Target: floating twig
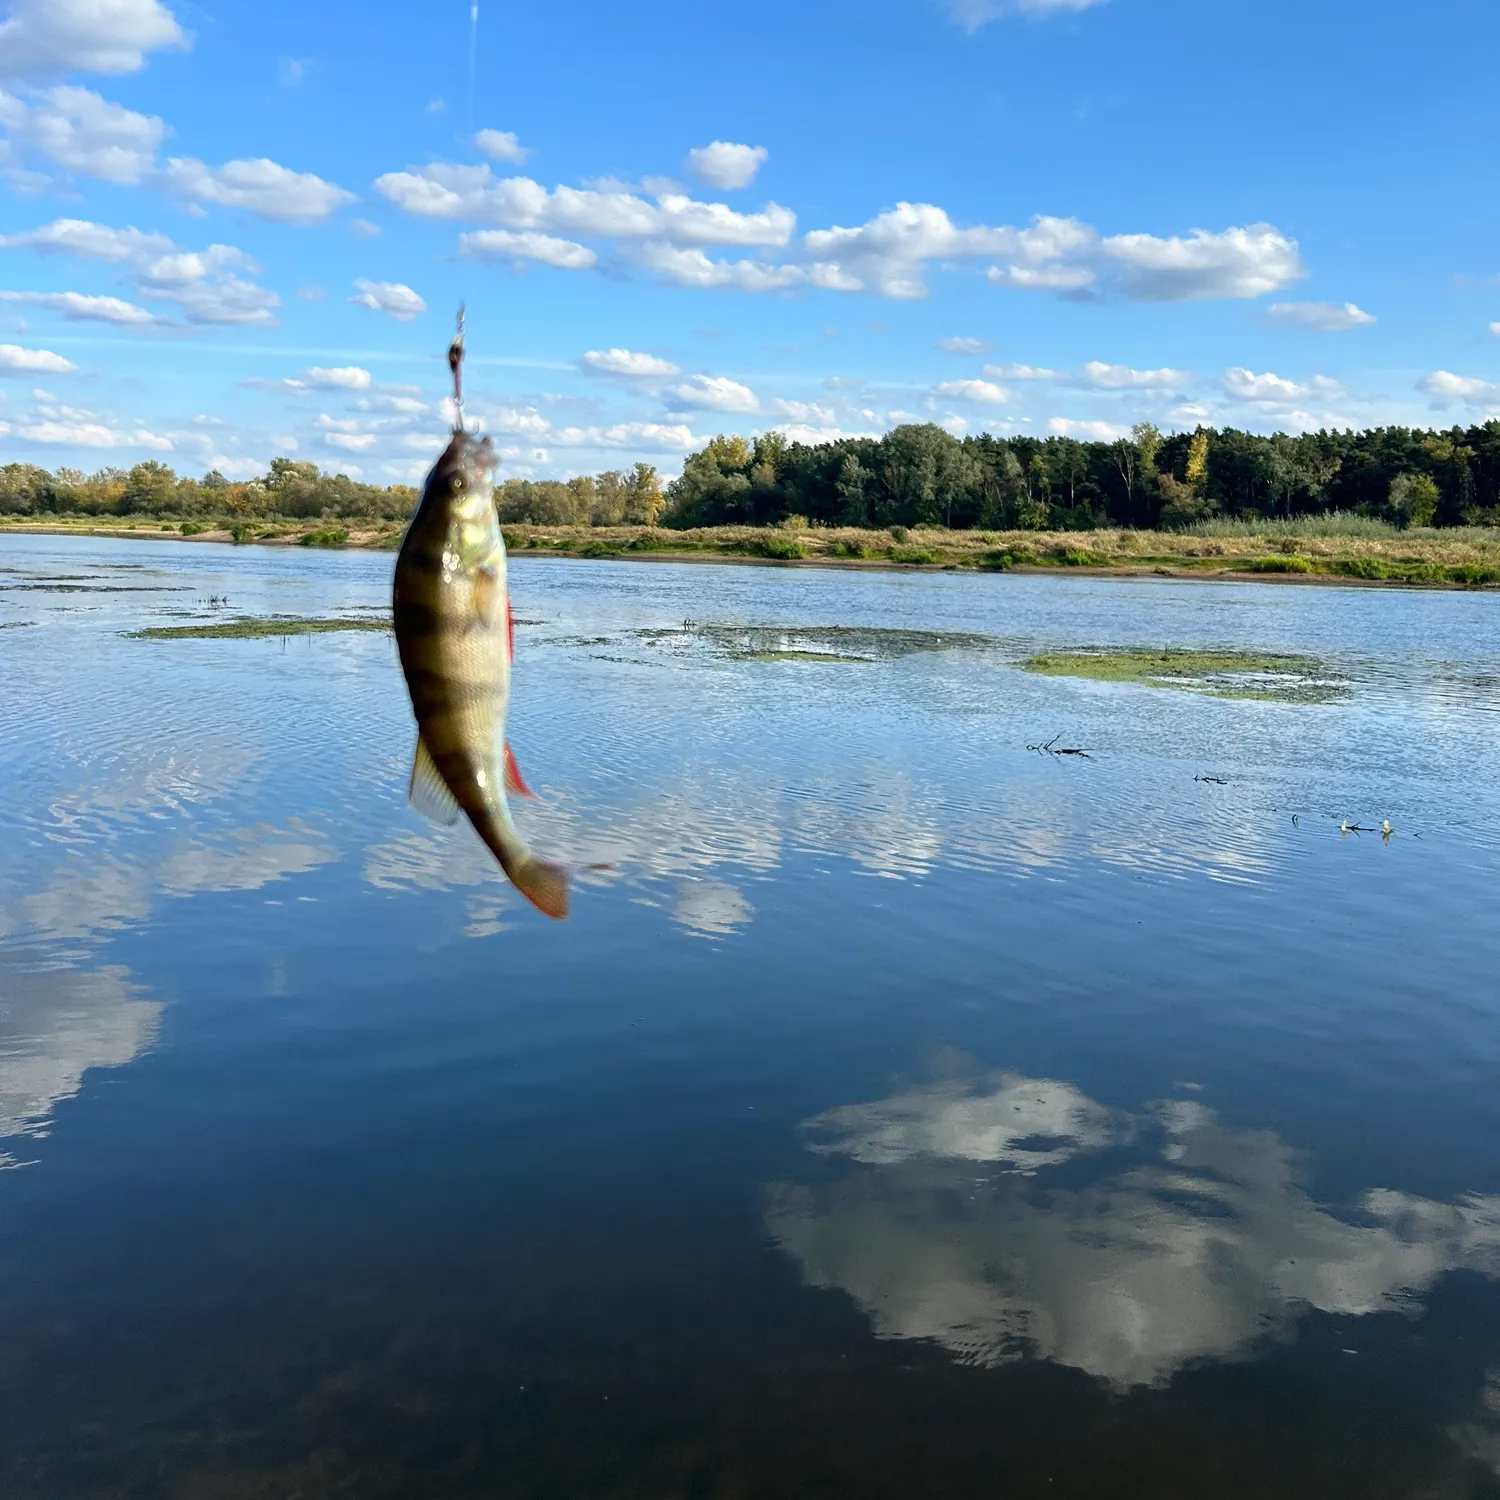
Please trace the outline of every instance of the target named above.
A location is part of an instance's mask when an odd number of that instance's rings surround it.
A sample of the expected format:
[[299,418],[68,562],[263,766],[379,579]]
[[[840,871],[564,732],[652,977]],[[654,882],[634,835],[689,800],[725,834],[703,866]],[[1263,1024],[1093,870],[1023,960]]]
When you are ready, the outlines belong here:
[[1085,749],[1077,747],[1057,747],[1057,741],[1060,735],[1054,735],[1052,739],[1042,744],[1030,744],[1026,748],[1030,751],[1056,756],[1070,756],[1085,759],[1092,758],[1091,754]]
[[1197,782],[1224,786],[1230,784],[1226,779],[1213,776],[1199,775],[1195,775],[1194,780]]

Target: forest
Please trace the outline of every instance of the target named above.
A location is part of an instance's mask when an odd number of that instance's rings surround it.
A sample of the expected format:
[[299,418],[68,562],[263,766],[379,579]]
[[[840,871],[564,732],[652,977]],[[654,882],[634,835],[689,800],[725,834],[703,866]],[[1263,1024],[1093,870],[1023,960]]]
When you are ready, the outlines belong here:
[[[981,434],[960,439],[935,424],[905,424],[877,438],[849,438],[817,445],[790,443],[777,430],[755,437],[719,436],[686,459],[682,474],[664,487],[650,464],[559,481],[505,480],[495,490],[502,521],[543,525],[657,525],[676,528],[778,524],[792,517],[809,525],[1075,531],[1112,527],[1179,530],[1220,517],[1247,520],[1349,512],[1403,527],[1500,525],[1500,420],[1440,431],[1400,427],[1264,436],[1229,428],[1166,435],[1147,423],[1112,442]],[[408,485],[376,486],[279,456],[261,478],[235,483],[212,471],[200,478],[181,477],[158,460],[92,474],[15,462],[0,466],[0,514],[18,516],[76,515],[393,522],[408,517],[419,493]]]

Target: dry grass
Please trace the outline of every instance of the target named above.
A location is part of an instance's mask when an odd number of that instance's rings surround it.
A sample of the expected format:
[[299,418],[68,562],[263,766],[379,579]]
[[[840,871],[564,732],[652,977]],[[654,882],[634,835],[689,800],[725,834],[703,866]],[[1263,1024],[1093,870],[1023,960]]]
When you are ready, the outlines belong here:
[[[892,532],[852,528],[718,527],[682,531],[636,526],[605,527],[508,525],[504,531],[513,554],[585,557],[664,557],[931,569],[1115,571],[1190,576],[1245,574],[1306,580],[1331,577],[1366,581],[1469,586],[1500,585],[1500,532],[1492,528],[1421,529],[1404,532],[1375,528],[1348,535],[1272,522],[1260,527],[1237,525],[1216,528],[1221,534],[1106,529],[1092,532],[965,532],[918,528]],[[27,519],[4,520],[0,530],[66,532],[183,540],[178,532],[159,530],[161,523],[76,517],[40,523]],[[224,526],[190,537],[193,542],[246,541],[272,545],[297,545],[318,523],[256,522],[236,538]],[[349,523],[348,547],[392,549],[399,543],[399,526]]]

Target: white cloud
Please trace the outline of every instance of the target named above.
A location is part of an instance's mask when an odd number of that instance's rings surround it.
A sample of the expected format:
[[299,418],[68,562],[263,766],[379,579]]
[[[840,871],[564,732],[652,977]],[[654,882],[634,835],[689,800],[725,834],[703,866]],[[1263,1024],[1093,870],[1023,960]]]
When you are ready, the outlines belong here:
[[475,135],[474,142],[476,147],[493,160],[518,164],[523,163],[531,153],[529,149],[521,146],[515,133],[498,131],[493,129],[482,129]]
[[280,298],[276,293],[231,273],[235,270],[255,270],[255,262],[236,247],[216,244],[197,252],[180,251],[167,236],[131,228],[116,229],[88,221],[61,219],[36,230],[0,238],[0,248],[29,248],[43,254],[65,253],[130,267],[144,295],[174,301],[191,323],[273,327]]
[[66,253],[116,264],[139,263],[150,257],[168,254],[175,248],[172,241],[163,234],[142,232],[134,228],[115,229],[88,221],[73,219],[60,219],[39,229],[0,237],[0,248],[26,248],[45,254]]
[[1063,372],[1047,368],[1014,363],[1001,365],[987,364],[981,367],[983,374],[1001,379],[1041,381],[1056,381],[1063,378]]
[[1338,382],[1324,376],[1315,376],[1305,383],[1298,383],[1269,372],[1258,374],[1241,367],[1231,367],[1225,371],[1223,381],[1226,394],[1232,399],[1261,405],[1276,406],[1303,400],[1311,396],[1325,396],[1338,393],[1343,389]]
[[684,165],[688,173],[706,185],[724,190],[742,189],[749,186],[768,157],[767,148],[714,140],[709,146],[690,149]]
[[1113,441],[1129,436],[1129,427],[1098,420],[1077,420],[1054,416],[1047,421],[1048,430],[1055,435],[1094,441]]
[[810,231],[804,238],[814,284],[845,291],[875,291],[887,297],[913,299],[927,295],[925,273],[928,261],[983,257],[1005,261],[989,270],[990,281],[1022,287],[1078,293],[1114,289],[1137,300],[1162,301],[1254,296],[1283,287],[1303,274],[1295,243],[1267,224],[1212,233],[1194,229],[1186,238],[1131,234],[1105,237],[1080,220],[1039,216],[1025,230],[1009,226],[958,228],[944,210],[934,205],[902,202],[858,227]]
[[678,193],[663,192],[654,204],[622,188],[547,188],[526,177],[495,178],[489,167],[436,163],[415,170],[383,174],[375,183],[376,190],[407,212],[426,217],[478,219],[506,228],[575,235],[638,238],[660,237],[674,244],[786,245],[795,227],[795,215],[773,203],[754,215],[738,213],[723,204],[702,202]]
[[612,348],[604,351],[594,350],[586,351],[577,362],[584,373],[612,377],[620,377],[634,380],[667,378],[681,373],[678,366],[666,360],[649,354],[621,348]]
[[945,352],[955,355],[976,357],[988,352],[993,348],[993,341],[970,337],[951,336],[942,338],[938,342],[938,347]]
[[696,375],[668,390],[672,405],[689,410],[709,410],[733,414],[753,413],[759,409],[759,401],[754,392],[744,385],[726,377]]
[[369,371],[356,366],[327,368],[311,367],[306,370],[303,377],[308,386],[315,390],[365,390],[371,386],[371,375]]
[[357,237],[369,239],[380,237],[383,231],[379,225],[365,218],[355,218],[349,222],[349,228]]
[[1472,404],[1484,404],[1500,400],[1500,384],[1439,370],[1424,377],[1418,382],[1418,389],[1435,398],[1436,404],[1447,404],[1454,400]]
[[1500,336],[1500,321],[1495,321],[1488,324],[1488,328],[1491,333]]
[[941,383],[935,387],[935,393],[944,397],[987,405],[1003,405],[1011,399],[1011,392],[993,382],[981,379],[967,379]]
[[628,422],[606,427],[568,427],[552,433],[549,439],[555,447],[612,449],[627,448],[650,452],[688,452],[702,446],[706,440],[693,434],[685,424],[672,425],[646,422]]
[[305,60],[288,57],[284,57],[278,60],[277,69],[278,80],[284,87],[293,88],[298,87],[306,76],[307,64]]
[[18,434],[36,443],[97,448],[132,448],[160,452],[173,452],[172,440],[141,428],[127,430],[114,428],[100,422],[45,419],[18,427]]
[[1168,368],[1140,370],[1123,365],[1112,365],[1097,361],[1090,361],[1083,366],[1078,377],[1083,384],[1102,389],[1155,389],[1180,390],[1190,381],[1189,372]]
[[1102,240],[1101,248],[1107,263],[1116,268],[1124,294],[1142,301],[1179,301],[1218,298],[1250,298],[1282,289],[1307,274],[1301,264],[1296,243],[1268,224],[1262,223],[1215,233],[1194,229],[1185,237],[1162,238],[1143,234],[1116,235]]
[[356,294],[347,299],[351,303],[382,313],[400,322],[406,322],[427,311],[427,304],[413,289],[401,283],[377,282],[362,278],[355,280]]
[[147,309],[116,297],[68,292],[52,293],[0,291],[0,301],[47,308],[72,321],[98,321],[119,326],[146,325],[163,321]]
[[800,267],[789,265],[772,265],[750,260],[729,261],[712,259],[699,249],[680,249],[662,242],[648,242],[638,248],[633,257],[640,265],[656,273],[671,284],[687,287],[755,292],[783,290],[804,284],[808,276]]
[[61,85],[34,96],[30,103],[0,91],[0,121],[13,135],[66,170],[120,184],[137,184],[152,167],[166,127],[160,118],[145,116],[108,101],[89,89]]
[[170,158],[161,174],[161,184],[169,191],[197,202],[247,210],[262,218],[282,223],[307,224],[325,219],[346,203],[354,201],[354,194],[311,173],[298,173],[266,158],[233,160],[215,169],[193,158]]
[[1351,302],[1340,304],[1324,302],[1278,302],[1270,305],[1266,311],[1266,320],[1277,324],[1321,332],[1337,332],[1375,324],[1377,319]]
[[797,423],[826,426],[833,426],[837,420],[837,414],[832,408],[816,403],[810,403],[776,398],[770,404],[774,412]]
[[168,47],[185,47],[189,39],[170,12],[155,0],[12,0],[9,19],[0,24],[0,76],[17,77],[72,72],[116,75],[140,70],[148,53]]
[[355,434],[334,431],[325,433],[324,441],[327,445],[344,451],[355,452],[364,452],[373,447],[377,439],[375,434]]
[[66,373],[74,371],[77,367],[64,357],[45,349],[30,349],[4,342],[0,347],[0,374],[19,375]]
[[1102,4],[1105,0],[939,0],[957,24],[972,33],[991,21],[1012,16],[1039,19],[1055,14],[1074,13]]
[[487,230],[463,233],[460,237],[460,249],[462,253],[484,260],[530,260],[562,269],[576,270],[589,269],[596,264],[598,257],[594,251],[574,241],[532,231]]

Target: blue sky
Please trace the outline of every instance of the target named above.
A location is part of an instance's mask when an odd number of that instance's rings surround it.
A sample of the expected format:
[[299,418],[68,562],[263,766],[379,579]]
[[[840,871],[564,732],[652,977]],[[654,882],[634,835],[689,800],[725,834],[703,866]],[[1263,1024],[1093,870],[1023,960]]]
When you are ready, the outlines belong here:
[[0,0],[0,459],[92,468],[160,457],[181,471],[248,477],[285,452],[380,483],[418,477],[443,439],[444,352],[459,299],[469,304],[470,414],[498,436],[508,473],[545,477],[653,461],[668,475],[708,435],[781,428],[805,441],[931,419],[955,430],[1111,436],[1139,420],[1288,430],[1394,422],[1444,426],[1500,413],[1500,91],[1493,86],[1500,11],[1490,0],[1323,0],[868,0],[862,4],[507,4],[446,0],[431,4]]

